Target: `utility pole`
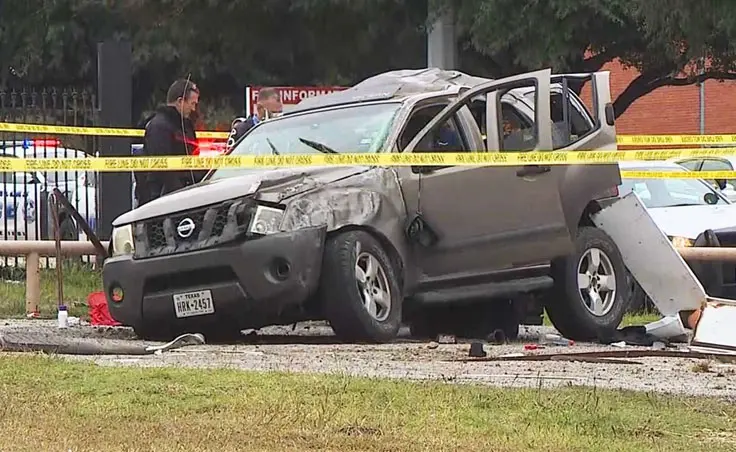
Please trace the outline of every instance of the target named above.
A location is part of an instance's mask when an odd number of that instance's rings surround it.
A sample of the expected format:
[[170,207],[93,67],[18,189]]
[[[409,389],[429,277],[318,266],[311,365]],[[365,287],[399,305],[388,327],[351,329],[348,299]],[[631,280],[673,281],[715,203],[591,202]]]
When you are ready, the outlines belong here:
[[[452,70],[457,69],[457,40],[455,18],[455,13],[451,7],[447,7],[443,12],[433,23],[427,35],[427,43],[428,67],[433,67],[448,70]],[[432,19],[432,14],[428,6],[428,19]]]

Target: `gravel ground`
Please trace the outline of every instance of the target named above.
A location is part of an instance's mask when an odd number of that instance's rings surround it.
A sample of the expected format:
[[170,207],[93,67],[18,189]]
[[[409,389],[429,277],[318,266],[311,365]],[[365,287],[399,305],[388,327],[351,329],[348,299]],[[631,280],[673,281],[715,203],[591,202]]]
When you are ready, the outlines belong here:
[[[335,341],[328,326],[322,323],[301,324],[294,330],[290,327],[274,327],[266,329],[236,345],[213,345],[191,346],[157,355],[135,356],[106,355],[102,356],[66,356],[71,360],[91,361],[104,366],[142,366],[149,367],[172,366],[209,368],[218,367],[252,370],[335,373],[361,376],[441,380],[462,383],[473,383],[514,387],[546,387],[562,385],[582,385],[690,395],[725,397],[736,401],[736,365],[702,360],[677,358],[635,358],[641,364],[619,364],[552,361],[542,362],[519,361],[515,362],[458,362],[469,355],[470,342],[460,341],[456,344],[441,344],[413,341],[403,338],[392,344],[371,346],[340,344]],[[106,343],[144,344],[135,340],[132,331],[126,328],[98,328],[81,325],[62,331],[56,329],[53,322],[42,320],[7,320],[0,323],[0,333],[20,330],[33,337],[54,338],[78,338]],[[615,347],[580,343],[570,347],[556,347],[524,352],[524,344],[535,343],[540,334],[555,332],[551,327],[522,327],[519,341],[504,345],[484,344],[488,356],[498,356],[511,353],[537,353],[621,350]],[[635,350],[643,347],[626,347]]]

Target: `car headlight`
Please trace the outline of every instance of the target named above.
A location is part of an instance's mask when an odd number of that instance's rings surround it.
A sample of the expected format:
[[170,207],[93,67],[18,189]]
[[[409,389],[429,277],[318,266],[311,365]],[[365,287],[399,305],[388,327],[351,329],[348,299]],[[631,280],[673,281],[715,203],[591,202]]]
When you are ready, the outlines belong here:
[[691,247],[694,245],[694,241],[685,237],[675,236],[670,238],[673,246],[677,248]]
[[112,234],[112,240],[113,256],[128,255],[134,253],[134,242],[133,237],[132,226],[131,224],[115,228],[114,227]]
[[264,206],[259,205],[252,217],[248,231],[253,234],[264,235],[273,234],[279,232],[284,213],[282,209]]

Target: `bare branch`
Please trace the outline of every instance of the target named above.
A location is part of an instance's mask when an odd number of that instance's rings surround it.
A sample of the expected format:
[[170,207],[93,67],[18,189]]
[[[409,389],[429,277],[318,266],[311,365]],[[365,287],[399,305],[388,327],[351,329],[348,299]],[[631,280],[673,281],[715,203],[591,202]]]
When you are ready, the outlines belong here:
[[620,117],[635,101],[659,88],[667,86],[687,86],[702,83],[708,80],[736,80],[736,73],[720,71],[707,71],[692,77],[661,77],[656,73],[651,72],[640,75],[633,81],[629,85],[617,98],[614,103],[614,110],[616,118]]

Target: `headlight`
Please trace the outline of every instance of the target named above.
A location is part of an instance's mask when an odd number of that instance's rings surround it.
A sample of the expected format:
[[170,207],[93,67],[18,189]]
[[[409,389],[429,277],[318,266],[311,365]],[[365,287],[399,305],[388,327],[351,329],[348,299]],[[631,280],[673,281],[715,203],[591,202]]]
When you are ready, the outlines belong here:
[[114,229],[112,235],[112,240],[113,256],[126,255],[132,254],[134,251],[134,245],[132,229],[132,225],[126,225]]
[[249,228],[249,232],[255,234],[264,235],[273,234],[279,232],[281,223],[284,215],[284,210],[265,206],[258,206],[251,220]]
[[675,236],[676,237],[671,237],[671,241],[673,246],[677,248],[690,247],[694,246],[694,241],[685,237]]

